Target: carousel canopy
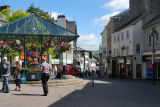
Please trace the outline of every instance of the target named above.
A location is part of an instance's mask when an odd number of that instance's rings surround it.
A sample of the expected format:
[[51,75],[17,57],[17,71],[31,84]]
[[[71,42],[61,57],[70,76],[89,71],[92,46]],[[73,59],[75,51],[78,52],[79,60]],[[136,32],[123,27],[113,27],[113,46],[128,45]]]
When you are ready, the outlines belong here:
[[73,40],[77,38],[78,37],[79,37],[78,35],[58,25],[54,23],[48,21],[44,19],[33,14],[28,16],[27,16],[23,18],[13,21],[4,25],[0,27],[0,36],[12,35],[16,35],[16,36],[20,35],[23,36],[21,35],[28,36],[49,36],[54,38],[55,37],[60,39],[60,41],[68,41],[68,42]]

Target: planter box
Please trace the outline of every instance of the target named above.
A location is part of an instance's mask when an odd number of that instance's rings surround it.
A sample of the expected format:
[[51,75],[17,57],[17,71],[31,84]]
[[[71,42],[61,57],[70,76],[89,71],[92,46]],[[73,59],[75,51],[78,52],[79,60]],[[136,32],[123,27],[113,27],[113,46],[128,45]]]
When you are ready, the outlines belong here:
[[35,73],[26,73],[26,80],[29,81],[40,81],[41,79],[41,73],[39,72]]

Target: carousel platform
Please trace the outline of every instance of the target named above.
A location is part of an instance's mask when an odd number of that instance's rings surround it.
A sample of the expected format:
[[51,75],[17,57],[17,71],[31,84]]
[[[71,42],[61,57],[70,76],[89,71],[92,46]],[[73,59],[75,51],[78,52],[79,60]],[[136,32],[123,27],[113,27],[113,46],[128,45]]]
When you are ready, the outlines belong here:
[[[83,79],[73,76],[69,75],[65,75],[65,79],[53,79],[51,78],[48,82],[48,86],[51,87],[61,87],[76,86],[89,86],[90,84],[90,80]],[[42,86],[41,81],[26,81],[26,83],[25,84],[37,86]],[[9,84],[14,84],[14,80],[15,81],[13,77],[11,75],[9,79]],[[0,82],[2,82],[2,79],[0,79]]]
[[[89,80],[85,80],[74,76],[69,75],[65,75],[65,79],[50,79],[48,82],[48,86],[51,87],[60,87],[75,86],[85,86],[90,84],[90,81]],[[38,86],[41,86],[41,81],[26,81],[26,85],[27,84]]]

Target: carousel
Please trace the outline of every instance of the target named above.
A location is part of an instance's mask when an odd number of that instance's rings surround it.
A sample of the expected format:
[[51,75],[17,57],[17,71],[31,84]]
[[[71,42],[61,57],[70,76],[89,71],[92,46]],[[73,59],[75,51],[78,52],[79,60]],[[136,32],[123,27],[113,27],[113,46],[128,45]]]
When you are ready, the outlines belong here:
[[[63,62],[62,61],[60,57],[62,53],[70,49],[71,47],[72,46],[68,43],[78,38],[79,36],[68,30],[54,23],[48,21],[44,19],[33,14],[28,16],[14,21],[6,24],[0,27],[0,48],[1,64],[2,62],[2,57],[6,56],[10,59],[11,63],[13,63],[15,57],[18,57],[17,60],[20,60],[22,64],[23,68],[24,71],[22,81],[28,80],[26,81],[35,80],[40,80],[40,65],[42,62],[42,58],[46,58],[49,62],[49,59],[53,59],[58,56],[60,60],[59,63]],[[12,65],[13,68],[13,64],[10,65]]]

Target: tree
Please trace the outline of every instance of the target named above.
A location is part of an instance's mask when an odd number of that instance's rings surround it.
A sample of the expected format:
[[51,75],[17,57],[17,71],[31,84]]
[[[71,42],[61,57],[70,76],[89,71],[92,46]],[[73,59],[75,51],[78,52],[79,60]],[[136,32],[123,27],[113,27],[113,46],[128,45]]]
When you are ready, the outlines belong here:
[[23,9],[19,9],[15,11],[14,11],[9,8],[5,9],[4,8],[1,12],[0,10],[0,15],[2,15],[6,17],[7,22],[10,22],[24,17],[30,15],[30,13],[25,13]]
[[27,16],[31,14],[29,13],[25,13],[23,9],[19,9],[15,11],[14,11],[10,17],[8,18],[8,22],[9,22],[22,18]]
[[49,13],[44,11],[39,8],[34,7],[34,4],[30,4],[32,5],[27,9],[27,13],[28,12],[32,14],[34,14],[47,20],[47,21],[54,22],[54,17],[53,19]]
[[7,21],[8,21],[8,20],[10,16],[11,13],[12,15],[13,11],[13,9],[12,11],[9,7],[5,9],[4,8],[1,12],[0,10],[0,15],[5,16]]

